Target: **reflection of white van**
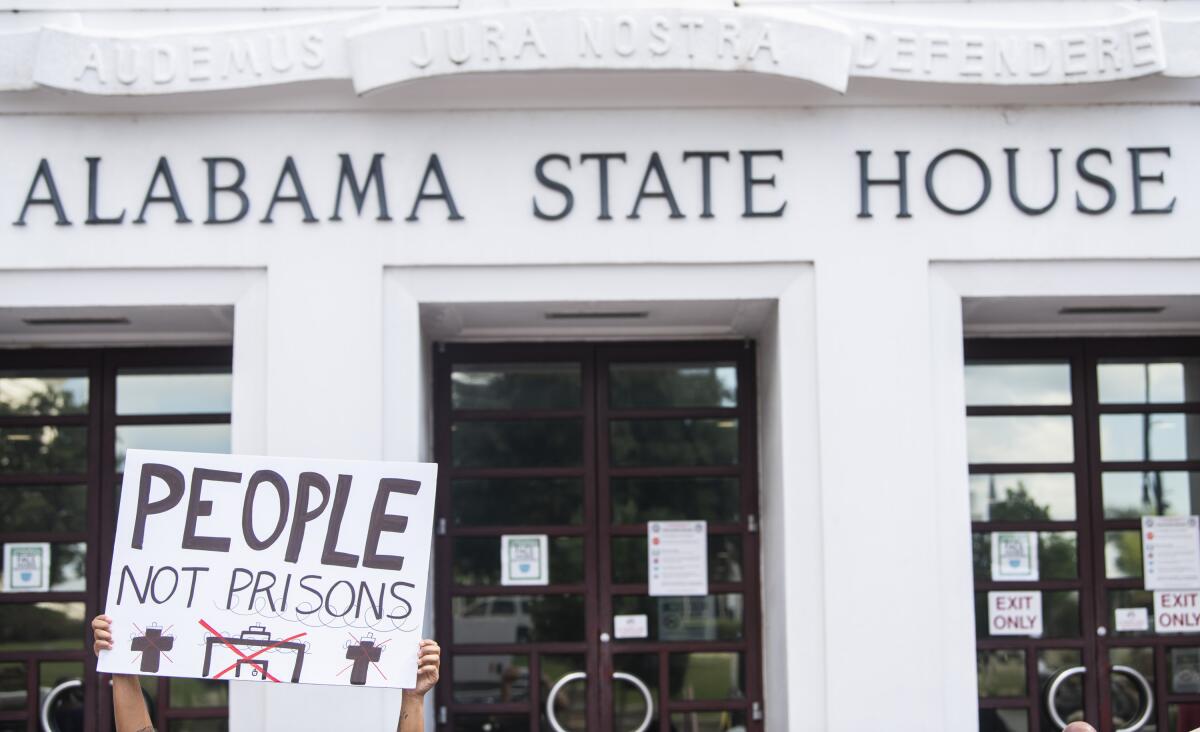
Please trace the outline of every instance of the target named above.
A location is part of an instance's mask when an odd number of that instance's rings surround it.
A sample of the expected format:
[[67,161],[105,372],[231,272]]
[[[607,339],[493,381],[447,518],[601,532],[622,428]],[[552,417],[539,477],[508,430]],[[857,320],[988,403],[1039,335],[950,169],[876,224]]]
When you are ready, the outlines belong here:
[[531,602],[529,597],[511,596],[491,596],[464,599],[466,606],[463,612],[455,616],[453,630],[455,644],[486,643],[519,643],[529,641],[532,637]]

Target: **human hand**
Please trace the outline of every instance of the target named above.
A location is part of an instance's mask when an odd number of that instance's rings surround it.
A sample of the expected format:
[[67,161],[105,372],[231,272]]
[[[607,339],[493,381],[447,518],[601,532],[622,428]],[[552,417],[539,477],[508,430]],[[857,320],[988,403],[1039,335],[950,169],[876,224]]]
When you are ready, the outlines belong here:
[[404,693],[418,697],[422,697],[433,688],[439,679],[440,663],[440,646],[433,640],[425,639],[420,642],[419,647],[418,670],[416,684],[414,688]]
[[113,647],[111,629],[112,620],[109,616],[101,614],[95,617],[92,622],[92,628],[94,637],[93,650],[98,657],[100,650],[111,650]]

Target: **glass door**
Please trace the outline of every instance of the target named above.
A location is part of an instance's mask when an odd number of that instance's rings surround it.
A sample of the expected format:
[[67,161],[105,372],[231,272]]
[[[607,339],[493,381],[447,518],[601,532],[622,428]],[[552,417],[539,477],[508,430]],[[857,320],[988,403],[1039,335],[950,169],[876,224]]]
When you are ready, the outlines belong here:
[[1163,602],[1187,602],[1188,593],[1158,593],[1145,589],[1142,543],[1142,517],[1200,515],[1200,340],[1051,340],[1037,341],[983,341],[967,343],[966,389],[975,583],[980,728],[985,732],[1055,731],[1080,718],[1102,730],[1189,731],[1200,722],[1200,648],[1200,627],[1182,627],[1163,613]]
[[[452,730],[693,730],[697,732],[760,729],[757,506],[752,349],[741,343],[611,344],[447,345],[436,354],[435,422],[440,478],[436,561],[441,578],[437,590],[439,635],[446,650],[444,684],[438,686],[439,721]],[[704,521],[707,545],[708,593],[684,598],[648,595],[655,552],[647,530],[654,521]],[[506,539],[544,536],[548,557],[544,584],[505,585],[501,562]]]

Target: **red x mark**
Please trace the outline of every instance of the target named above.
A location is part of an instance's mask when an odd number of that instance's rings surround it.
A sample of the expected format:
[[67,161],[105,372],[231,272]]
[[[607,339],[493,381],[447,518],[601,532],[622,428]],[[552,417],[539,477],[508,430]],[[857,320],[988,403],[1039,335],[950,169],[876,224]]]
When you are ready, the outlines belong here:
[[[247,656],[247,655],[233,645],[202,619],[198,621],[203,627],[243,660],[249,661],[266,652],[305,635],[307,632],[302,632],[263,648]],[[258,664],[252,664],[260,670],[265,677],[276,683],[282,683]],[[217,679],[237,667],[238,661],[211,677]]]

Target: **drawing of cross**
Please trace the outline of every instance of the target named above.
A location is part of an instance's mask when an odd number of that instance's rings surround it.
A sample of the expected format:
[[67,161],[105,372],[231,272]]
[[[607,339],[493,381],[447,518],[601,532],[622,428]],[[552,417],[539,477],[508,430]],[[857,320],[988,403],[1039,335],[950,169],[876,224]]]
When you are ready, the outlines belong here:
[[160,654],[165,655],[166,651],[172,650],[174,641],[173,636],[162,636],[162,628],[149,628],[143,636],[133,638],[131,642],[131,651],[142,652],[140,670],[146,673],[155,673],[159,670],[160,660]]
[[345,658],[353,661],[353,666],[349,682],[353,685],[365,685],[369,664],[380,660],[382,648],[375,645],[374,640],[363,640],[357,644],[348,646]]

